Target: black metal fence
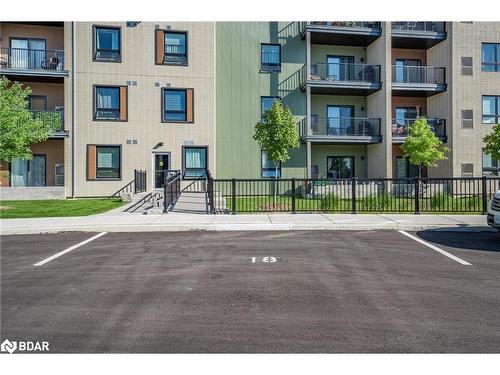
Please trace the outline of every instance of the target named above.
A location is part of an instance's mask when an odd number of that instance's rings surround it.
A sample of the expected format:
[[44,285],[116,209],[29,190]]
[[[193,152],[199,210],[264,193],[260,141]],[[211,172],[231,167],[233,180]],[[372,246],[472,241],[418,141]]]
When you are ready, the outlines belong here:
[[137,193],[141,193],[146,191],[147,187],[147,182],[146,178],[147,174],[145,170],[139,170],[135,169],[134,172],[134,192]]
[[181,193],[181,183],[182,175],[180,170],[164,170],[164,175],[163,198],[163,212],[166,213],[168,212],[170,208],[174,206]]
[[485,213],[488,201],[496,190],[500,190],[500,177],[385,179],[277,179],[214,179],[208,178],[208,203],[210,212],[219,213],[292,212],[380,213]]
[[55,71],[64,71],[64,52],[57,50],[45,50],[16,48],[0,48],[0,69],[38,70]]

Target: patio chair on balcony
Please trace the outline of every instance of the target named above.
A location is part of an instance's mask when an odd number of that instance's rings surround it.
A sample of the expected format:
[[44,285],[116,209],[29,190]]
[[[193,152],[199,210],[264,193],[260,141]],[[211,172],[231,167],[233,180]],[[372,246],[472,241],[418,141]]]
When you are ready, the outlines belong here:
[[60,62],[58,57],[52,57],[51,58],[44,60],[41,64],[41,68],[45,70],[57,70]]

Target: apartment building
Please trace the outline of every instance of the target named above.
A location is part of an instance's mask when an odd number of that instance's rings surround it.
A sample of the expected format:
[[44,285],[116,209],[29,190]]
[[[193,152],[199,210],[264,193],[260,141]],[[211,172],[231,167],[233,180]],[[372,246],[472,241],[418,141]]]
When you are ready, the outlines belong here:
[[[480,176],[484,174],[498,174],[498,163],[482,153],[482,137],[491,131],[493,123],[499,123],[500,64],[500,23],[470,22],[320,22],[217,23],[217,174],[222,177],[274,177],[274,165],[266,160],[265,153],[251,139],[254,124],[276,96],[291,109],[297,121],[301,139],[301,148],[292,152],[291,159],[279,167],[279,175],[285,177],[361,178],[380,177],[414,177],[418,172],[403,155],[400,146],[408,135],[408,129],[418,116],[426,116],[437,136],[452,150],[439,166],[423,172],[429,176]],[[218,157],[225,154],[232,158]]]
[[291,159],[278,167],[278,177],[370,178],[383,177],[413,177],[417,172],[404,156],[400,147],[408,133],[408,128],[418,116],[426,116],[436,134],[451,150],[447,159],[424,173],[429,176],[475,176],[500,174],[500,163],[482,154],[482,139],[500,119],[500,23],[470,22],[371,22],[320,21],[300,22],[131,22],[0,23],[0,74],[31,87],[30,107],[32,111],[52,111],[63,117],[63,127],[45,142],[33,146],[34,160],[3,162],[1,168],[10,175],[1,181],[3,196],[8,192],[72,197],[89,196],[109,196],[131,182],[135,168],[147,171],[148,190],[162,187],[163,169],[181,169],[187,179],[200,177],[207,168],[218,178],[258,178],[275,176],[275,167],[252,138],[255,124],[278,97],[289,108],[296,119],[301,147],[291,151]]

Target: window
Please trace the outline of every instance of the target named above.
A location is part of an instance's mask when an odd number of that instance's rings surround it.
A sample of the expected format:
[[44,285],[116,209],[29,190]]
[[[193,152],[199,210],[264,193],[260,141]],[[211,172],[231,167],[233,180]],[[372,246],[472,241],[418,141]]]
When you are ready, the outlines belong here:
[[165,48],[164,55],[164,63],[168,64],[181,65],[187,65],[187,34],[184,32],[165,32],[164,37]]
[[9,56],[10,67],[14,69],[41,69],[46,67],[46,40],[42,39],[31,39],[11,38],[10,41],[10,58]]
[[127,86],[95,86],[95,97],[94,120],[121,120],[125,121],[127,118],[127,110],[126,106],[127,100],[126,98],[127,94]]
[[483,151],[483,157],[482,155],[483,162],[482,173],[483,171],[483,176],[500,176],[500,161],[492,159],[490,155],[486,154]]
[[271,108],[275,100],[280,100],[280,98],[279,97],[263,96],[261,98],[261,118],[263,118],[264,113]]
[[465,129],[472,129],[473,127],[473,110],[463,110],[461,111],[462,117],[462,128]]
[[163,89],[163,122],[194,122],[193,96],[193,89]]
[[34,111],[43,111],[47,110],[47,96],[39,95],[30,95],[28,98],[29,101],[28,106],[29,110]]
[[32,160],[27,160],[13,159],[10,164],[10,177],[9,182],[11,187],[41,187],[46,186],[46,155],[33,155]]
[[120,28],[116,27],[110,27],[94,26],[94,61],[98,61],[121,62],[120,30]]
[[281,46],[278,44],[261,44],[261,72],[281,72]]
[[281,178],[281,162],[278,163],[277,176],[276,173],[276,163],[269,160],[268,160],[266,151],[261,151],[261,177],[264,178]]
[[462,57],[461,60],[462,71],[462,75],[473,75],[473,62],[472,57]]
[[338,178],[350,178],[354,176],[354,156],[327,156],[327,178],[337,179]]
[[496,124],[500,123],[500,96],[482,96],[482,108],[483,112],[482,119],[483,124]]
[[96,175],[95,173],[97,179],[117,179],[121,178],[121,167],[120,163],[121,157],[121,146],[96,146]]
[[207,147],[183,147],[183,163],[184,177],[190,179],[202,178],[206,177],[207,167]]
[[500,43],[495,44],[483,43],[482,46],[482,71],[495,72],[500,72]]
[[400,179],[413,178],[418,177],[419,175],[418,166],[413,165],[409,162],[409,158],[405,157],[398,156],[397,158],[396,156],[396,178]]

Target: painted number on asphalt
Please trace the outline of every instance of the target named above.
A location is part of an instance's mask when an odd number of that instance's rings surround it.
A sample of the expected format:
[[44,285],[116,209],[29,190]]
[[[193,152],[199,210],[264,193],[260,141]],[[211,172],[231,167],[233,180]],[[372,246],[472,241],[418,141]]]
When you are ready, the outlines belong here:
[[[267,256],[262,258],[262,262],[269,263],[273,263],[277,261],[277,258],[272,256]],[[251,259],[252,263],[256,263],[257,259],[257,257],[252,257]]]

